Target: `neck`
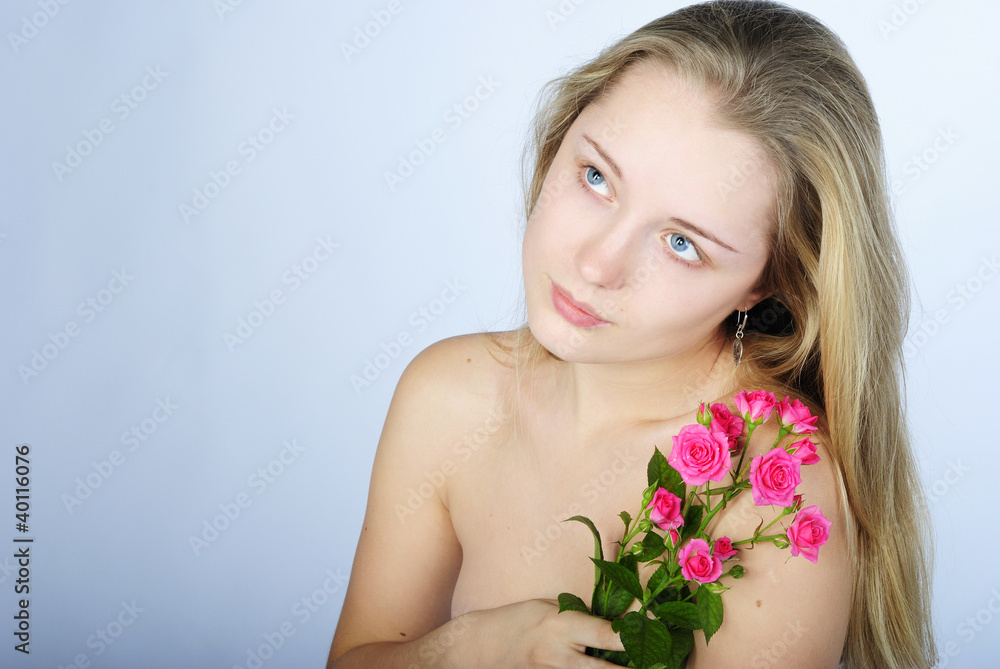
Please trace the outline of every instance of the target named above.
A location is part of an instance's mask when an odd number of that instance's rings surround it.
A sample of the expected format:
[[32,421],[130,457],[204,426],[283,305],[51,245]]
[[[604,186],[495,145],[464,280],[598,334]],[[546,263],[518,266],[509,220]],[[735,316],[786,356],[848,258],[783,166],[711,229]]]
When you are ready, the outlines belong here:
[[631,426],[667,421],[694,413],[700,402],[710,402],[730,391],[733,384],[733,361],[725,339],[716,337],[682,355],[664,359],[627,363],[588,364],[582,363],[561,363],[556,375],[562,396],[566,397],[565,413],[581,439],[591,436],[610,433]]

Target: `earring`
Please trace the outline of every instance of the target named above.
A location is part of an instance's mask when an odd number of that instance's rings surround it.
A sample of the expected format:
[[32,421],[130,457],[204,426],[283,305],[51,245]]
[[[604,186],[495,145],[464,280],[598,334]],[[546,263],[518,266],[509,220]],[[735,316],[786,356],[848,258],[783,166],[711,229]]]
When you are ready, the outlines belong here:
[[742,358],[743,348],[742,340],[744,335],[744,328],[746,324],[748,316],[748,312],[743,312],[741,321],[739,311],[737,314],[737,323],[738,325],[733,346],[733,356],[735,364],[738,368]]

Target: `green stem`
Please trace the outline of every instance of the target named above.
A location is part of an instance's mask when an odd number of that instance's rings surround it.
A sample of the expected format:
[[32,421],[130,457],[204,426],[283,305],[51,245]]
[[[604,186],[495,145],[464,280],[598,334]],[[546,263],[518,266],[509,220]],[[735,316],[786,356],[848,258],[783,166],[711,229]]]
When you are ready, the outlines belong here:
[[790,514],[793,507],[787,507],[783,509],[782,513],[777,516],[769,523],[756,532],[755,531],[755,535],[758,535],[766,531],[782,518]]
[[[749,444],[753,433],[756,428],[756,423],[748,421],[749,425],[747,435],[742,448],[738,465],[736,469],[738,481],[742,477],[742,468],[745,456],[749,448]],[[736,482],[734,479],[734,485]]]
[[732,546],[736,546],[751,543],[773,542],[776,539],[787,541],[788,539],[786,535],[782,534],[776,534],[774,535],[756,536],[751,538],[730,543]]

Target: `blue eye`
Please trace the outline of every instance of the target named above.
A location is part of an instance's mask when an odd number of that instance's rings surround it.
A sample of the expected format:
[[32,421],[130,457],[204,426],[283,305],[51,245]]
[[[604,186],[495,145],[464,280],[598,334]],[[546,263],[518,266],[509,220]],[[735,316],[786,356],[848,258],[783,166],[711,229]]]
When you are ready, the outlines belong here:
[[691,242],[685,237],[679,234],[674,233],[669,235],[668,242],[673,252],[683,259],[692,262],[696,262],[701,260],[700,254]]
[[588,167],[585,172],[585,180],[588,186],[605,197],[609,198],[611,197],[610,190],[606,181],[602,174],[599,171],[592,167]]

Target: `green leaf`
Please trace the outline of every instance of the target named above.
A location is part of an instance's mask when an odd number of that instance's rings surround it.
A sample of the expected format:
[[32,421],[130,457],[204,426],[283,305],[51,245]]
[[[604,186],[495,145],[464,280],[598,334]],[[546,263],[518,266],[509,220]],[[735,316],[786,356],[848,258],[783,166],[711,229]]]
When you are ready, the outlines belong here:
[[630,663],[630,658],[626,652],[597,649],[588,647],[585,655],[599,658],[618,666],[635,666]]
[[583,600],[576,595],[569,593],[560,593],[558,596],[559,608],[559,612],[568,611],[578,611],[590,614],[590,611]]
[[617,562],[626,567],[629,571],[635,575],[638,581],[638,563],[636,557],[630,554],[626,554]]
[[684,517],[684,523],[681,534],[681,543],[695,535],[702,521],[704,513],[704,506],[697,504],[692,504],[688,510]]
[[697,606],[691,602],[670,601],[662,603],[655,604],[647,608],[658,617],[674,626],[692,630],[702,629],[702,627]]
[[721,593],[729,589],[729,587],[724,585],[717,581],[704,584],[700,587],[707,588],[715,593]]
[[662,603],[670,601],[680,601],[681,597],[677,588],[672,586],[667,587],[655,597],[651,603]]
[[670,669],[679,669],[684,666],[684,662],[693,649],[694,641],[694,636],[692,631],[685,629],[671,629],[670,632],[672,643]]
[[648,532],[640,544],[642,550],[634,557],[641,562],[647,562],[658,558],[666,549],[663,538],[654,532]]
[[649,578],[647,582],[647,589],[649,593],[655,597],[654,593],[658,591],[665,582],[669,581],[669,574],[665,564],[660,564],[660,565]]
[[594,615],[606,619],[615,618],[626,612],[635,600],[629,591],[604,577],[601,578],[600,592],[594,591],[598,601],[594,604]]
[[[599,559],[603,559],[603,554],[602,541],[599,532],[593,522],[588,518],[581,516],[574,516],[563,521],[565,522],[574,520],[582,523],[589,527],[594,535],[595,547],[595,558]],[[600,572],[595,568],[595,589],[600,586]]]
[[666,669],[672,656],[672,637],[668,629],[660,623],[647,617],[642,613],[634,611],[626,614],[622,620],[620,636],[622,642],[632,661],[637,669]]
[[723,621],[723,603],[720,595],[704,587],[699,587],[696,594],[696,601],[698,613],[702,626],[707,644],[712,636],[718,631]]
[[665,456],[659,451],[658,447],[654,447],[654,451],[647,465],[647,486],[659,485],[663,474],[669,465],[666,460]]
[[599,532],[593,522],[588,518],[581,516],[574,516],[567,519],[563,522],[574,520],[582,523],[591,529],[595,539],[595,557],[599,559],[603,559],[603,554],[602,541]]
[[627,531],[631,522],[631,517],[629,513],[623,510],[619,515],[622,520],[623,520],[626,530]]
[[665,456],[660,452],[658,448],[654,447],[654,452],[647,466],[647,479],[648,485],[657,485],[666,489],[678,497],[683,500],[685,495],[685,486],[683,480],[680,475],[668,462]]
[[[628,592],[635,598],[642,598],[642,589],[637,574],[624,564],[613,562],[591,558],[603,574],[614,583]],[[632,563],[634,566],[634,556],[626,555],[623,559],[623,563],[625,563],[626,558],[632,557]]]

